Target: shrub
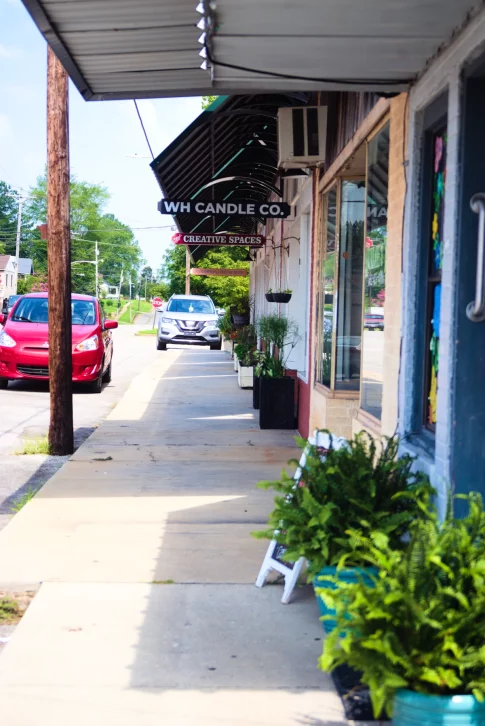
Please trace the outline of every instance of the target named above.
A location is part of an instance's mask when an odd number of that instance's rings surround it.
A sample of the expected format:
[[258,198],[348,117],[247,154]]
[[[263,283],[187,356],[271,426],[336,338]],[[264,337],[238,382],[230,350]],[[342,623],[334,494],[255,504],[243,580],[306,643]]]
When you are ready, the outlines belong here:
[[[402,539],[407,532],[412,521],[425,513],[434,492],[426,475],[411,470],[413,459],[408,456],[398,458],[398,438],[388,438],[379,453],[373,438],[362,432],[340,450],[333,447],[323,451],[315,446],[310,446],[298,483],[284,471],[280,480],[260,483],[261,488],[273,488],[280,496],[275,497],[275,507],[269,518],[269,529],[254,536],[277,540],[286,547],[285,558],[293,562],[304,556],[309,562],[309,577],[315,576],[325,565],[362,566],[364,559],[352,545],[346,530],[355,529],[368,536],[376,531],[388,537],[391,546],[398,548],[403,546]],[[305,448],[308,442],[300,439],[300,447]]]
[[337,628],[326,639],[320,665],[326,671],[344,663],[362,672],[362,681],[369,686],[375,715],[379,715],[384,708],[391,714],[393,697],[397,688],[407,688],[421,693],[438,695],[473,694],[479,701],[485,698],[485,516],[481,495],[472,492],[467,498],[470,510],[463,519],[455,519],[450,510],[444,522],[440,522],[435,511],[415,520],[410,526],[410,541],[405,549],[396,548],[392,537],[378,531],[365,533],[361,530],[351,530],[348,534],[353,558],[378,567],[380,572],[373,589],[363,585],[335,583],[338,589],[321,591],[321,595],[328,606],[336,610]]

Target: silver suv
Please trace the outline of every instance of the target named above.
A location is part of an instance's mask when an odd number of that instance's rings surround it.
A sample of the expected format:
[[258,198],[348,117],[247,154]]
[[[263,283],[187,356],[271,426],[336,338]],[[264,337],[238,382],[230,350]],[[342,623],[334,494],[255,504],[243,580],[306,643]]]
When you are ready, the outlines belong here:
[[220,350],[222,340],[217,325],[219,318],[213,302],[209,296],[187,295],[173,295],[168,302],[164,311],[159,316],[157,336],[157,350],[166,350],[167,343],[180,344],[201,344],[210,345],[211,350]]

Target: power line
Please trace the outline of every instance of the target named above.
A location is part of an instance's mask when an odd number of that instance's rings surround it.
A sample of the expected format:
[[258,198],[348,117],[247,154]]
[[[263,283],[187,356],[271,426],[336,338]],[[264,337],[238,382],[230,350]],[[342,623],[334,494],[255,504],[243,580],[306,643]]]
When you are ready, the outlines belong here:
[[137,102],[134,98],[134,104],[141,124],[145,137],[148,146],[151,154],[153,160],[155,158],[148,137],[142,118],[137,104]]
[[337,85],[360,86],[367,86],[371,85],[378,86],[395,86],[410,85],[414,79],[378,80],[373,79],[365,80],[361,79],[357,80],[333,78],[300,76],[279,72],[253,68],[227,62],[219,61],[214,58],[207,42],[207,37],[204,42],[204,48],[206,52],[207,61],[213,65],[265,76],[314,83],[325,83]]

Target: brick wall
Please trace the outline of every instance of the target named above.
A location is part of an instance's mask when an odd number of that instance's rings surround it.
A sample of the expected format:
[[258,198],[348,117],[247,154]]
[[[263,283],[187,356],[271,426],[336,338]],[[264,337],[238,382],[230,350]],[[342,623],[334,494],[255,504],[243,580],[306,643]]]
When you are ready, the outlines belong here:
[[355,399],[343,398],[341,394],[336,395],[331,392],[321,392],[318,388],[314,388],[312,392],[311,402],[310,431],[323,428],[328,429],[336,436],[344,436],[348,438],[352,437],[352,424],[358,410],[359,404],[358,398]]
[[402,239],[403,215],[406,191],[406,183],[404,163],[405,155],[404,135],[405,131],[405,115],[407,111],[406,94],[402,94],[391,100],[390,115],[389,182],[388,191],[388,232],[386,252],[386,284],[384,345],[383,390],[381,433],[390,437],[395,431],[398,419],[398,385],[400,361],[401,316]]

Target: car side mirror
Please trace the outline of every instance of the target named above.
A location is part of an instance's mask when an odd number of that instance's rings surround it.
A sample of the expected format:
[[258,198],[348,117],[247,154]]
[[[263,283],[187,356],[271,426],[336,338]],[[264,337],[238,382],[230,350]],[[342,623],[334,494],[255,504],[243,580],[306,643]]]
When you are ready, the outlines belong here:
[[6,321],[7,317],[8,316],[0,312],[0,324],[4,324]]
[[104,328],[105,330],[109,330],[118,328],[118,322],[114,320],[106,320],[104,324]]

